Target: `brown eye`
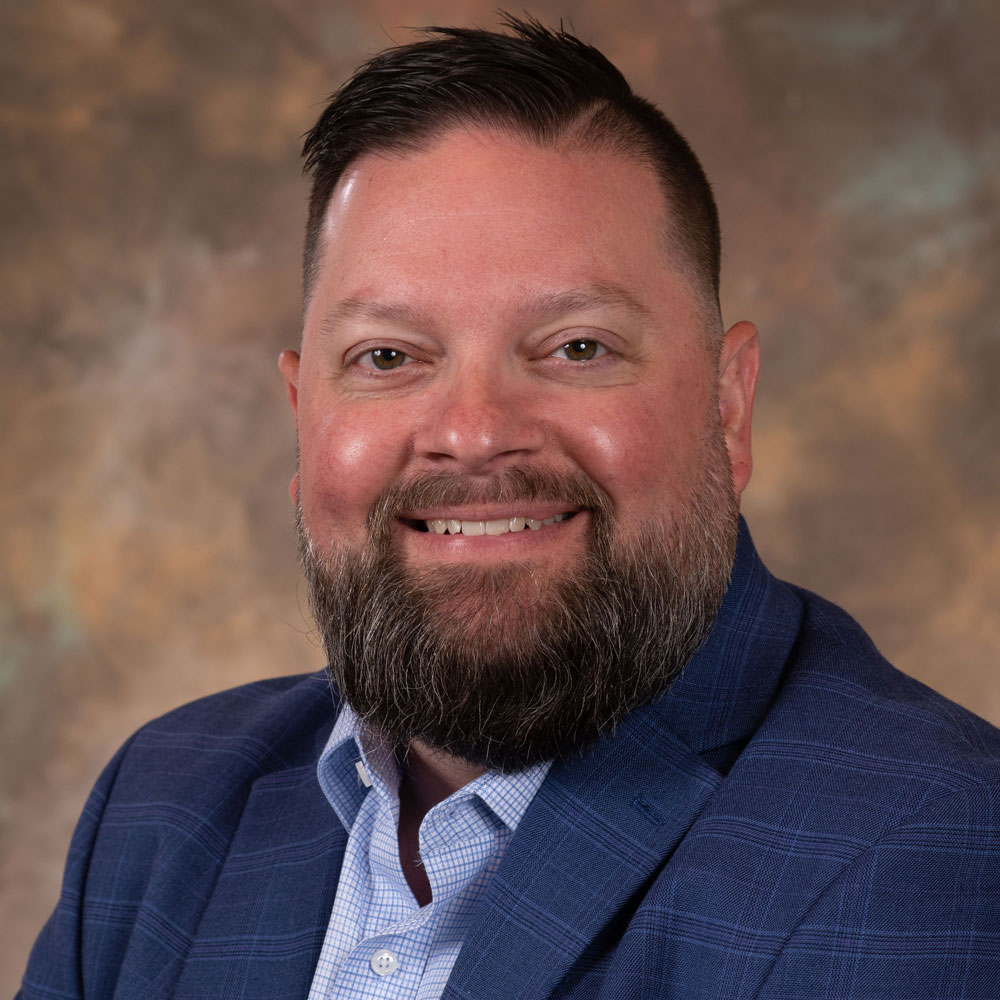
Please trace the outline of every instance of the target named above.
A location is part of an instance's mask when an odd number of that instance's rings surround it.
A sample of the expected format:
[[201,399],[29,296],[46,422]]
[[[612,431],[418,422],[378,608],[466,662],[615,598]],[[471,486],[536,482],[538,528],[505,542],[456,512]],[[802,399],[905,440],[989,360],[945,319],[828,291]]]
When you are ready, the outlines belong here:
[[557,354],[563,351],[563,356],[569,360],[576,361],[588,361],[597,357],[606,350],[596,340],[578,339],[567,343],[557,350]]
[[401,366],[407,357],[403,352],[388,348],[379,348],[369,352],[372,362],[373,367],[380,370],[389,370],[397,368]]

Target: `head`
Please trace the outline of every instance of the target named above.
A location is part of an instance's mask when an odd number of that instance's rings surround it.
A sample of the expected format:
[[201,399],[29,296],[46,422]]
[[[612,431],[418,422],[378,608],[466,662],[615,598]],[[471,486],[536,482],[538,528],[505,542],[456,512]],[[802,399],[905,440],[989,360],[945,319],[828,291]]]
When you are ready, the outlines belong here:
[[632,710],[662,693],[706,635],[729,580],[740,494],[750,475],[749,427],[758,356],[754,329],[741,323],[722,335],[717,310],[718,232],[708,184],[687,144],[596,51],[562,33],[514,22],[515,36],[449,30],[374,59],[335,96],[306,143],[314,178],[306,256],[306,301],[301,355],[285,351],[281,363],[299,435],[300,465],[290,490],[299,514],[302,557],[335,679],[354,708],[399,745],[417,740],[481,765],[511,769],[580,751]]
[[720,259],[720,227],[712,190],[696,155],[675,127],[653,104],[633,93],[623,74],[597,50],[564,31],[550,31],[533,19],[521,20],[508,15],[503,19],[511,34],[461,28],[428,28],[424,41],[387,50],[369,61],[334,95],[306,139],[303,152],[312,183],[304,253],[304,302],[308,304],[322,254],[322,233],[330,198],[345,170],[362,157],[377,153],[416,151],[453,129],[488,129],[543,146],[615,152],[648,165],[658,177],[668,207],[661,236],[676,265],[687,269],[709,312],[718,310]]

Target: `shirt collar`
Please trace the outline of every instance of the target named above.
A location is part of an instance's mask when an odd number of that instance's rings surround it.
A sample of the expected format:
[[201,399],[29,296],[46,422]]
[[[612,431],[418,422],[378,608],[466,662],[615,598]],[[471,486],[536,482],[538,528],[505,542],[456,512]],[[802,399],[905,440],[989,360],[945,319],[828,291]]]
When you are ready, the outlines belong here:
[[[394,752],[367,728],[347,703],[343,703],[332,731],[317,765],[317,775],[322,791],[345,828],[350,832],[368,790],[356,765],[360,761],[373,787],[393,805],[398,802],[400,771]],[[453,803],[477,796],[510,831],[514,831],[549,770],[552,762],[545,762],[512,775],[488,771],[454,793],[447,801]]]
[[513,834],[552,765],[550,760],[520,772],[509,774],[488,771],[467,786],[470,793],[476,794]]
[[342,703],[336,722],[318,761],[317,775],[321,789],[345,828],[350,831],[363,801],[368,791],[368,787],[357,765],[361,763],[366,778],[372,785],[377,780],[386,787],[386,793],[398,797],[398,771],[393,757],[390,764],[389,755],[379,752],[380,748],[374,747],[370,760],[365,747],[366,742],[361,736],[363,724],[348,704]]

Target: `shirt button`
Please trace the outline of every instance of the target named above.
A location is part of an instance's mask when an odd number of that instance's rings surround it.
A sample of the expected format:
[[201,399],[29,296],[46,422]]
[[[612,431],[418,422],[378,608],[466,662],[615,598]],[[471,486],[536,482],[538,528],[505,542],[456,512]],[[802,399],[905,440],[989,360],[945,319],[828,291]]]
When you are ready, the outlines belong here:
[[390,951],[386,949],[380,949],[373,954],[370,961],[370,966],[375,973],[381,976],[389,975],[398,969],[398,961],[395,955]]

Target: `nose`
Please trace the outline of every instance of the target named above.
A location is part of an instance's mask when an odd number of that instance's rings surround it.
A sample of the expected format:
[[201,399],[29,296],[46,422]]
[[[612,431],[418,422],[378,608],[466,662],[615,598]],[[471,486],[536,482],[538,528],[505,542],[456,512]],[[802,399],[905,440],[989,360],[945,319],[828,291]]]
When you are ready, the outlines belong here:
[[523,460],[541,450],[545,439],[544,423],[530,395],[530,388],[513,386],[513,375],[466,371],[440,385],[434,403],[423,412],[414,441],[417,454],[428,462],[471,474],[491,472],[504,465]]

